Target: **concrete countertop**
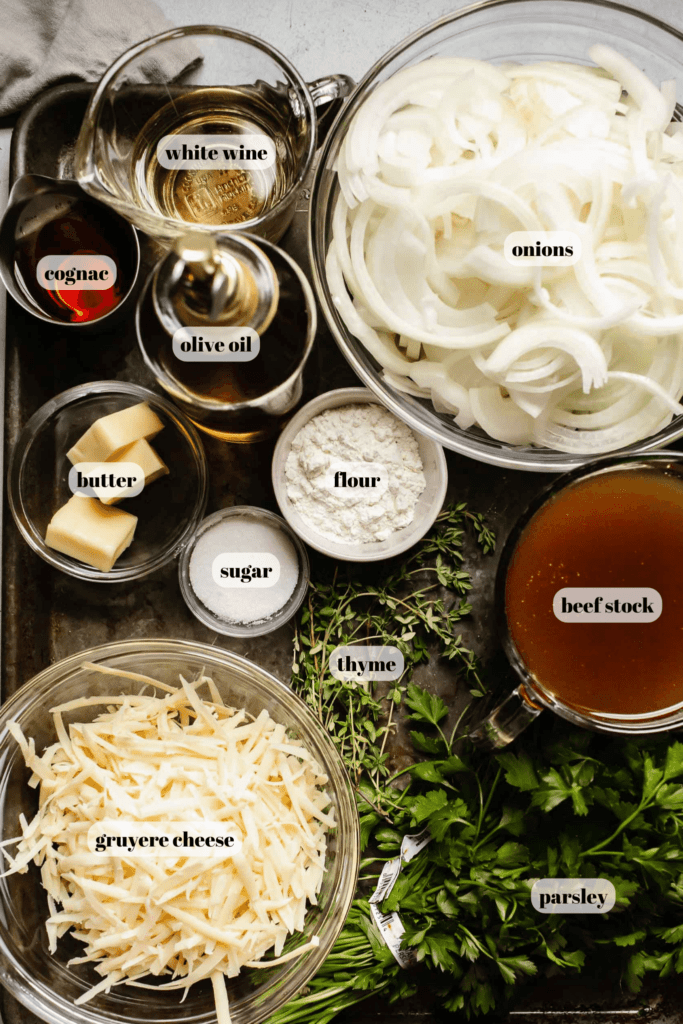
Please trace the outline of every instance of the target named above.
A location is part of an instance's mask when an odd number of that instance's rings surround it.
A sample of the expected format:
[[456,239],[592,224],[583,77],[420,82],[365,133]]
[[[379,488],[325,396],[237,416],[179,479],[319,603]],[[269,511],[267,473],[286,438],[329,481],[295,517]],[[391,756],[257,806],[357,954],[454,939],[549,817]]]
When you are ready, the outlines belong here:
[[[205,22],[225,25],[247,31],[262,38],[280,50],[307,80],[331,73],[345,73],[358,80],[381,56],[407,36],[442,16],[474,4],[471,0],[402,0],[398,3],[387,0],[273,0],[269,3],[231,0],[156,0],[167,17],[178,25]],[[683,0],[633,0],[627,5],[651,14],[683,30]]]

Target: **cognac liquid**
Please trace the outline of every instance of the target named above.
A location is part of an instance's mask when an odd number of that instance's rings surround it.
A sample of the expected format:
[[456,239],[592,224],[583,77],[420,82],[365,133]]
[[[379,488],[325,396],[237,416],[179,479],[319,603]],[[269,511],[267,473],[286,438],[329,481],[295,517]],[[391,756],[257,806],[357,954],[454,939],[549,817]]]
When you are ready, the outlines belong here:
[[[118,216],[99,203],[59,193],[41,193],[28,201],[21,213],[17,226],[14,260],[16,280],[19,286],[38,307],[54,319],[72,323],[92,321],[104,316],[117,306],[130,287],[137,262],[137,254],[127,233],[122,231]],[[70,266],[70,257],[79,255],[100,255],[112,258],[117,266],[117,279],[111,288],[96,290],[81,286],[46,289],[38,281],[37,270],[40,260],[46,256],[64,256],[64,270]]]

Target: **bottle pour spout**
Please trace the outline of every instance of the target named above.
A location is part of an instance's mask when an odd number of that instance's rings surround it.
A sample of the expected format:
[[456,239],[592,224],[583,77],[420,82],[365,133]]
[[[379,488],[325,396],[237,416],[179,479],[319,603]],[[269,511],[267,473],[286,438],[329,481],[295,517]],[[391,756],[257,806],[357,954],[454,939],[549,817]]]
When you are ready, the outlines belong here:
[[157,312],[165,327],[172,332],[179,327],[208,325],[248,326],[260,333],[268,328],[277,308],[279,296],[277,277],[269,259],[255,243],[237,234],[217,237],[199,232],[188,232],[176,240],[173,253],[160,265],[154,284],[154,300]]

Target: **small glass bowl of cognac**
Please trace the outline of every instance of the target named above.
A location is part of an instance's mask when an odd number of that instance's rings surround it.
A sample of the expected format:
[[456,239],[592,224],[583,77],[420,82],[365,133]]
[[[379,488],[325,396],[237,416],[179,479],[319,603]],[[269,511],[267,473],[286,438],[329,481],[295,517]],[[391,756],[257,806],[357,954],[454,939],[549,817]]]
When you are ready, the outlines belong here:
[[140,265],[140,248],[136,230],[125,218],[88,196],[75,182],[36,175],[25,175],[17,179],[11,191],[7,209],[0,225],[0,275],[9,293],[27,311],[45,322],[66,327],[88,328],[123,312],[128,306],[137,281]]

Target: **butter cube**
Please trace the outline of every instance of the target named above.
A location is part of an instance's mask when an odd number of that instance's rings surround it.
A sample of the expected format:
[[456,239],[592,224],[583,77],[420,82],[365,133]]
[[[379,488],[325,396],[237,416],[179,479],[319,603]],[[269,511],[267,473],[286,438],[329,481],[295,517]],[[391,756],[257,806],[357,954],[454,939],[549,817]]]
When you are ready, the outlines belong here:
[[48,526],[45,541],[46,545],[104,572],[110,571],[121,554],[132,542],[138,518],[122,510],[104,506],[97,499],[75,495],[55,513]]
[[110,460],[126,447],[141,439],[150,440],[163,429],[164,425],[160,419],[149,407],[146,403],[141,403],[97,419],[73,447],[66,453],[73,466],[81,462],[100,462]]
[[[128,446],[106,461],[112,463],[123,462],[132,463],[140,467],[144,474],[144,486],[146,487],[160,477],[169,473],[169,469],[146,440],[141,439]],[[96,489],[94,490],[98,497],[105,505],[112,505],[128,497],[129,489],[122,490],[120,494],[112,495],[105,491],[101,493]]]

